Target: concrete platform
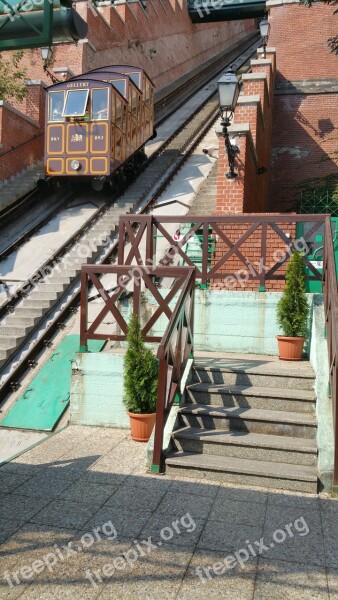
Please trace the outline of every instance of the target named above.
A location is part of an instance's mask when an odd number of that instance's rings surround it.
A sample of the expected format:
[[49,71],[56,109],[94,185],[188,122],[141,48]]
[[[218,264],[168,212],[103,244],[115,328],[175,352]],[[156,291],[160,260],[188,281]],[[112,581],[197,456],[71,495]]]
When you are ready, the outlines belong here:
[[222,598],[248,600],[274,599],[331,600],[336,597],[338,586],[337,526],[338,520],[338,501],[326,497],[213,482],[147,474],[144,463],[145,445],[131,441],[127,430],[74,426],[70,426],[0,468],[1,495],[0,597],[13,600],[19,597],[25,600],[64,599],[81,600],[121,598],[200,600]]

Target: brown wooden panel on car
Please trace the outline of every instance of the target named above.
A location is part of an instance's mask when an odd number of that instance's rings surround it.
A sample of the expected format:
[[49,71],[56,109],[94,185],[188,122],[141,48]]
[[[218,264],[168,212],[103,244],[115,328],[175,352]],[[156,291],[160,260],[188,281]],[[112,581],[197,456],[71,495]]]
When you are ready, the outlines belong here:
[[66,151],[71,154],[88,153],[88,124],[84,123],[71,123],[67,125],[66,142]]
[[90,152],[103,154],[108,153],[109,149],[109,140],[108,123],[94,123],[91,125],[90,136]]
[[94,157],[90,159],[90,172],[94,175],[109,175],[109,162],[107,157]]
[[62,158],[49,158],[48,157],[46,166],[47,174],[52,175],[64,174],[64,159]]
[[53,154],[51,155],[62,154],[64,151],[64,128],[63,124],[52,124],[47,126],[47,131],[46,142],[47,154]]

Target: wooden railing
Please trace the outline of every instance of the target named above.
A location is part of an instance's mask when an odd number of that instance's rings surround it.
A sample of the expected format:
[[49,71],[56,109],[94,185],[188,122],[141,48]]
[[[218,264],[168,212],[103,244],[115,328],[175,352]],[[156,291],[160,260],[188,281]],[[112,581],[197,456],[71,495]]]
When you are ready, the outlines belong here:
[[323,273],[323,284],[327,341],[328,347],[329,368],[330,382],[330,389],[332,400],[333,423],[334,437],[335,440],[334,447],[333,489],[338,493],[338,295],[336,269],[330,220],[328,218],[325,223],[325,239]]
[[[125,341],[128,330],[128,324],[122,312],[119,301],[126,292],[131,295],[134,313],[141,319],[143,340],[147,342],[159,342],[157,357],[159,361],[159,374],[153,461],[151,470],[159,472],[161,464],[164,427],[171,408],[175,400],[179,403],[182,378],[189,358],[193,356],[194,295],[195,287],[195,269],[187,267],[157,267],[153,268],[134,266],[83,265],[81,275],[80,351],[86,351],[88,339]],[[95,287],[105,304],[99,310],[92,323],[88,324],[88,293],[90,285]],[[147,321],[141,313],[141,293],[146,290],[152,302],[156,301],[157,307],[150,317],[148,310],[144,311]],[[163,335],[152,335],[151,330],[164,314],[169,322]],[[156,278],[171,279],[167,294],[163,297],[156,286]],[[110,312],[116,324],[110,330],[104,322]],[[106,285],[100,280],[100,276],[109,276],[110,280]],[[170,304],[179,293],[175,308],[171,309]]]
[[[133,294],[134,312],[140,315],[140,279],[158,303],[158,307],[142,329],[145,341],[158,342],[159,380],[153,466],[152,470],[159,471],[161,464],[164,426],[172,404],[179,395],[181,380],[187,361],[193,350],[194,279],[199,278],[203,282],[219,280],[234,273],[234,264],[246,269],[249,280],[256,281],[263,291],[267,282],[285,279],[285,266],[293,249],[297,249],[296,223],[306,223],[303,239],[306,244],[315,233],[323,236],[323,274],[303,255],[303,259],[308,271],[308,280],[323,280],[328,348],[330,367],[330,386],[332,395],[335,443],[334,474],[334,486],[338,486],[338,383],[337,369],[338,329],[338,296],[334,252],[329,215],[253,215],[201,217],[138,215],[120,217],[119,234],[119,264],[125,266],[84,266],[82,270],[81,315],[81,347],[85,351],[88,339],[126,340],[127,324],[116,303],[126,289]],[[104,306],[91,325],[87,325],[87,289],[90,282],[96,287],[104,302]],[[186,243],[198,230],[202,232],[202,254],[199,265],[195,265],[185,250]],[[210,262],[208,255],[208,238],[211,232],[225,249]],[[109,312],[113,315],[121,332],[96,332]],[[164,313],[170,321],[163,336],[150,335],[150,330]],[[154,278],[158,280],[167,277],[174,279],[167,296],[163,298],[157,289]],[[111,294],[102,285],[99,275],[115,274],[117,282]],[[159,253],[154,242],[158,234],[165,240],[166,248]],[[169,266],[179,257],[188,267]],[[179,291],[180,296],[173,311],[169,303]],[[277,259],[274,254],[278,249],[282,252]],[[261,270],[256,264],[265,266]]]
[[154,444],[153,460],[151,470],[158,473],[161,467],[164,427],[171,408],[175,401],[179,404],[181,396],[181,390],[180,386],[188,359],[193,357],[194,303],[195,277],[195,269],[190,269],[175,309],[158,349],[157,356],[159,360],[159,377]]
[[[267,282],[285,280],[285,267],[293,249],[299,249],[296,230],[296,223],[303,223],[307,225],[302,239],[306,242],[322,229],[327,215],[280,215],[244,214],[236,216],[184,216],[124,215],[120,217],[119,228],[119,264],[131,264],[134,260],[139,264],[171,264],[176,261],[196,268],[196,276],[202,283],[224,281],[230,277],[238,276],[239,286],[243,289],[238,272],[245,269],[248,281],[255,282],[261,291],[265,291]],[[201,232],[201,258],[199,263],[193,262],[187,250],[187,243],[197,232]],[[307,280],[322,280],[322,274],[304,255],[303,260],[308,270]],[[155,241],[160,235],[167,245],[164,253],[157,250]],[[216,253],[210,261],[210,236],[215,239]],[[124,241],[128,239],[127,250]]]

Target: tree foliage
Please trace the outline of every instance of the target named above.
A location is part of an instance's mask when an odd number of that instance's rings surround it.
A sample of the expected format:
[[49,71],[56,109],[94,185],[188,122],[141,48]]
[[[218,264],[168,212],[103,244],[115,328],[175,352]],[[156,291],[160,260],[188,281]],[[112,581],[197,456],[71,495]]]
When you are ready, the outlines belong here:
[[306,336],[309,310],[306,294],[305,281],[305,270],[300,252],[294,252],[286,269],[286,285],[282,296],[278,303],[277,310],[277,321],[285,336],[290,337],[299,337]]
[[128,347],[125,357],[124,364],[124,395],[123,402],[129,412],[140,414],[147,414],[155,412],[156,407],[158,380],[158,363],[150,349],[146,347],[142,339],[141,328],[139,321],[136,315],[133,314],[129,322],[127,335]]
[[[335,53],[338,57],[338,35],[336,35],[328,39],[328,45],[333,53]],[[337,6],[338,4],[338,0],[320,0],[323,2],[331,6]],[[300,3],[305,6],[311,7],[312,4],[314,0],[300,0]],[[334,10],[333,14],[335,14],[338,12],[338,8]]]
[[5,101],[13,99],[20,101],[24,98],[27,92],[27,89],[24,83],[24,79],[26,75],[26,69],[19,66],[24,54],[23,50],[10,53],[8,53],[8,57],[1,53],[0,54],[0,99]]

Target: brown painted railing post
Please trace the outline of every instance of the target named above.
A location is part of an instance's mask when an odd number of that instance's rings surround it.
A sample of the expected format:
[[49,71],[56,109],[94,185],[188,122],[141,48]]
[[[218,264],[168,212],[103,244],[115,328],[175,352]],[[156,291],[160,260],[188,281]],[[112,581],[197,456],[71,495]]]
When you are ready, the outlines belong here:
[[338,397],[338,372],[337,353],[335,357],[334,374],[334,382],[332,392],[332,398],[334,393],[335,395],[333,407],[333,415],[334,437],[334,456],[333,479],[333,491],[338,494]]
[[82,267],[81,276],[81,283],[80,306],[80,352],[85,352],[88,350],[87,341],[87,311],[88,281],[88,276],[86,271]]
[[262,222],[262,226],[261,249],[261,259],[260,266],[259,268],[263,270],[260,274],[259,272],[260,278],[259,292],[264,292],[266,291],[265,280],[265,274],[267,258],[266,254],[267,250],[267,228],[268,224],[266,222]]
[[162,459],[163,434],[164,430],[164,421],[167,381],[167,362],[165,358],[161,358],[159,362],[159,373],[158,388],[156,412],[156,420],[154,440],[154,448],[151,469],[152,472],[160,472]]

